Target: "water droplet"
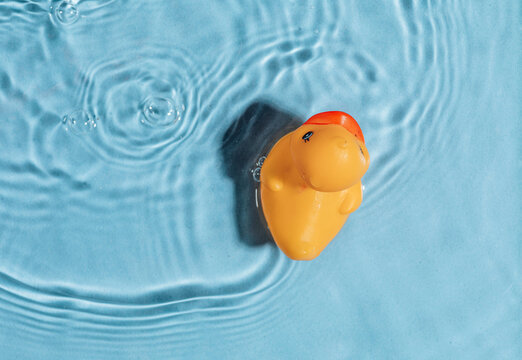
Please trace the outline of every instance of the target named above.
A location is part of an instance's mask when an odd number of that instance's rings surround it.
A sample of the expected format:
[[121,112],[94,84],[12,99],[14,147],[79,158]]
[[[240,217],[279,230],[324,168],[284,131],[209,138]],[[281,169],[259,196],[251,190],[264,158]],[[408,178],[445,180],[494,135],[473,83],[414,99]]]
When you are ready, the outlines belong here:
[[156,97],[148,98],[143,102],[142,110],[143,116],[140,122],[155,126],[167,126],[173,124],[181,119],[181,114],[184,109],[183,105],[177,106],[171,99]]
[[66,131],[70,131],[76,134],[80,134],[87,133],[93,130],[96,126],[96,119],[90,114],[83,110],[76,110],[64,116],[62,122],[66,130]]
[[252,174],[254,181],[259,182],[260,182],[260,179],[261,167],[258,167],[253,170],[252,169]]
[[68,1],[62,1],[55,9],[55,15],[57,20],[63,24],[71,24],[75,22],[79,19],[79,12],[76,6],[72,2]]

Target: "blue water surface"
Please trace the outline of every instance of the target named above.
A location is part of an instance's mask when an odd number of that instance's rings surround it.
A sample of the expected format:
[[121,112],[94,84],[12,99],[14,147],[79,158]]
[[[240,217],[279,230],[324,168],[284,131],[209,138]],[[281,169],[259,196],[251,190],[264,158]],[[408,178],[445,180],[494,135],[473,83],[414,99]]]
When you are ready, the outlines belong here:
[[[521,186],[520,138],[521,130],[520,46],[521,10],[520,1],[234,0],[149,1],[95,0],[48,1],[0,0],[0,359],[522,359],[520,293]],[[248,214],[257,211],[250,190],[255,188],[257,148],[289,124],[328,109],[350,112],[362,127],[371,157],[371,166],[364,178],[365,200],[330,245],[314,262],[295,262],[285,257]]]

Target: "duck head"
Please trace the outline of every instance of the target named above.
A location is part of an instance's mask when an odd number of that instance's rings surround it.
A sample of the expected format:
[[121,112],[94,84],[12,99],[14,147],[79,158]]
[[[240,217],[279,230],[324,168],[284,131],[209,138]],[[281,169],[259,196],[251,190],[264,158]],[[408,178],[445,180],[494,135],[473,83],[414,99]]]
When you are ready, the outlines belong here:
[[362,131],[356,121],[348,114],[338,111],[331,111],[318,114],[312,117],[293,133],[290,141],[291,153],[294,164],[307,185],[317,191],[326,192],[334,192],[346,189],[357,183],[367,171],[370,161],[369,154],[364,142]]

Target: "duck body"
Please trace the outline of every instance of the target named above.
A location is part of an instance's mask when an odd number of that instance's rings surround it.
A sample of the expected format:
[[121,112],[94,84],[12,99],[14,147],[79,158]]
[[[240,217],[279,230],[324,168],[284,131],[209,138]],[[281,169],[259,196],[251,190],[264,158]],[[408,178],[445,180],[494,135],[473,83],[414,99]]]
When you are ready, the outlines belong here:
[[[358,136],[337,121],[314,123],[313,117],[302,126],[281,138],[272,148],[262,166],[260,180],[260,193],[262,209],[269,229],[278,247],[290,258],[296,260],[311,260],[318,256],[340,230],[351,213],[358,208],[362,200],[362,185],[360,179],[369,166],[369,156],[362,137],[362,133]],[[316,115],[315,120],[334,117],[350,116],[340,112],[329,112]]]

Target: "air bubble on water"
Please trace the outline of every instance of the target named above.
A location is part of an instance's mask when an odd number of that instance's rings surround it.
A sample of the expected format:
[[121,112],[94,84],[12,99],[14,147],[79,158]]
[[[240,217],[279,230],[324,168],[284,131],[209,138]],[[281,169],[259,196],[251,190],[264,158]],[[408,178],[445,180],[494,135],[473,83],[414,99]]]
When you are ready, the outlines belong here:
[[251,171],[254,181],[259,182],[260,182],[260,178],[261,170],[263,164],[266,159],[266,156],[261,156],[257,161],[255,165],[256,167],[253,169]]
[[261,167],[254,168],[256,169],[251,170],[254,181],[259,182],[260,182]]
[[54,9],[54,15],[59,22],[66,25],[71,24],[75,22],[79,19],[79,11],[76,5],[77,1],[63,1],[57,5]]
[[144,100],[141,111],[143,115],[140,120],[143,123],[153,126],[167,126],[173,124],[181,119],[181,115],[184,110],[184,104],[178,105],[172,100],[167,98],[157,97],[151,97]]
[[266,156],[261,156],[258,160],[256,164],[257,167],[261,167],[263,164],[266,158]]
[[82,134],[87,133],[91,131],[97,127],[96,120],[94,116],[83,110],[76,110],[64,116],[62,120],[62,124],[64,125],[66,131],[69,131],[75,134]]

